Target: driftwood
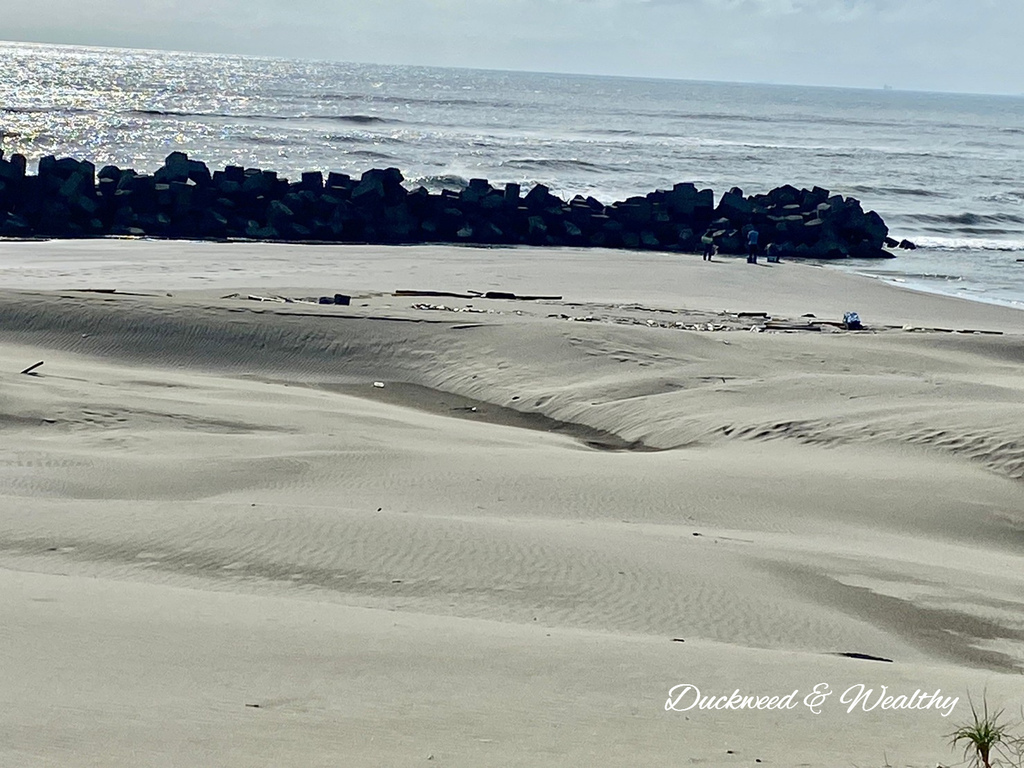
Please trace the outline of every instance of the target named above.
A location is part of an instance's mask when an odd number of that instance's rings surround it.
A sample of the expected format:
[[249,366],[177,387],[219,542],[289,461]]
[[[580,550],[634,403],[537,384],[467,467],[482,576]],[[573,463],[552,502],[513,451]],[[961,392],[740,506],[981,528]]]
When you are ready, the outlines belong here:
[[159,294],[128,292],[112,288],[76,288],[71,290],[80,293],[93,293],[109,295],[144,297],[157,297],[161,295]]
[[463,294],[451,292],[439,291],[400,290],[396,290],[392,295],[398,297],[439,297],[468,299],[477,298],[481,295],[471,293]]
[[885,658],[857,652],[841,652],[836,655],[843,657],[855,659],[890,663],[894,663],[892,659]]
[[[918,331],[923,332],[951,333],[970,334],[997,335],[1004,335],[1004,331],[993,330],[971,329],[959,329],[936,327],[903,326],[901,329],[905,331],[912,332]],[[897,326],[889,326],[893,329]]]
[[491,291],[484,292],[472,291],[465,293],[458,293],[442,291],[396,290],[392,295],[398,297],[439,297],[469,299],[490,299],[536,301],[561,301],[563,296],[522,295],[518,295],[509,292]]
[[35,370],[44,364],[44,361],[40,361],[36,363],[21,371],[20,370],[20,374],[32,375]]
[[513,293],[497,292],[487,292],[483,294],[482,298],[487,299],[505,299],[531,301],[558,301],[562,300],[563,296],[524,295],[517,295]]
[[264,296],[249,294],[244,296],[241,294],[235,293],[220,297],[223,299],[237,299],[244,298],[249,300],[263,302],[286,303],[294,303],[294,300],[281,296]]
[[821,331],[820,324],[805,323],[807,324],[780,322],[776,321],[774,322],[768,322],[762,327],[766,330],[786,330],[809,331]]

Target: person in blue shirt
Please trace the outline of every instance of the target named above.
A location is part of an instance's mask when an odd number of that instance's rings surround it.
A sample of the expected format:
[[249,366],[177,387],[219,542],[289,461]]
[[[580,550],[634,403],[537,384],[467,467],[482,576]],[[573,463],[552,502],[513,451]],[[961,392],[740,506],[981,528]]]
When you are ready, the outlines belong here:
[[747,237],[747,249],[748,253],[747,262],[757,264],[758,243],[759,233],[753,226],[749,231]]

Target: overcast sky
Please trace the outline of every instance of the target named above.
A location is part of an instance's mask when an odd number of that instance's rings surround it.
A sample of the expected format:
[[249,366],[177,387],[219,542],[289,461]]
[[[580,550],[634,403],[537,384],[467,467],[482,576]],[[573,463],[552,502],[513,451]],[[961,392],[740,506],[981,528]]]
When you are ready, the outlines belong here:
[[1019,94],[1024,92],[1024,0],[31,0],[0,0],[0,39],[234,53],[352,61],[758,82]]

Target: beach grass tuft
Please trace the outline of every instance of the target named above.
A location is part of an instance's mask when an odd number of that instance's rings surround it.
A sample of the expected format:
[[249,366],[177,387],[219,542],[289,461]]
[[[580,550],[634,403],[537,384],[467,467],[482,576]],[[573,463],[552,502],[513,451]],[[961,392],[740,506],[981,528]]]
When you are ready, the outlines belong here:
[[995,754],[1003,750],[1010,759],[1010,751],[1017,753],[1019,758],[1021,739],[1012,733],[1010,725],[1002,719],[1005,712],[1001,709],[990,713],[987,696],[983,696],[982,705],[980,712],[969,696],[972,720],[959,726],[949,735],[951,747],[955,748],[962,746],[964,750],[964,757],[968,764],[982,768],[993,768],[992,760]]

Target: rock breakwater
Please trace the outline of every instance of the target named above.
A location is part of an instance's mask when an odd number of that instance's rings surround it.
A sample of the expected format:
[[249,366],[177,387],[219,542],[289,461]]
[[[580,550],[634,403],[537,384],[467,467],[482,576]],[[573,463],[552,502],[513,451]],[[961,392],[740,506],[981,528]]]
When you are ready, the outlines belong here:
[[307,172],[293,182],[271,171],[230,166],[212,173],[206,164],[174,151],[152,175],[108,165],[97,172],[92,162],[49,156],[39,161],[37,174],[29,174],[25,156],[0,157],[0,236],[72,238],[126,236],[186,239],[243,239],[298,242],[445,243],[595,247],[693,252],[701,249],[701,237],[710,232],[720,252],[738,254],[745,251],[749,229],[758,229],[760,248],[774,243],[782,256],[819,259],[888,257],[888,229],[878,213],[863,210],[860,201],[818,187],[808,190],[786,185],[764,194],[746,196],[736,187],[715,200],[714,192],[688,183],[607,204],[589,196],[563,200],[539,184],[525,191],[515,183],[497,189],[484,179],[472,179],[466,188],[433,194],[424,188],[407,189],[401,171],[393,168],[367,170],[359,179],[338,173]]

